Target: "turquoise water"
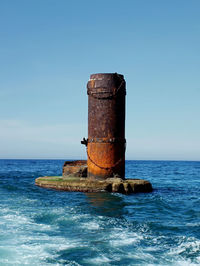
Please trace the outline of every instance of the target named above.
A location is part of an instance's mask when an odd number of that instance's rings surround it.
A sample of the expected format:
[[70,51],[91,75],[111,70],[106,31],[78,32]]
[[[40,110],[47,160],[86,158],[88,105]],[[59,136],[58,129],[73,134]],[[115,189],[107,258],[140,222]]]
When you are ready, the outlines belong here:
[[34,185],[34,179],[39,176],[50,175],[61,175],[63,160],[0,160],[0,265],[157,265],[200,265],[200,162],[150,161],[126,161],[126,178],[146,178],[153,184],[154,192],[147,194],[127,195],[103,193],[90,193],[60,192],[52,190],[39,188]]

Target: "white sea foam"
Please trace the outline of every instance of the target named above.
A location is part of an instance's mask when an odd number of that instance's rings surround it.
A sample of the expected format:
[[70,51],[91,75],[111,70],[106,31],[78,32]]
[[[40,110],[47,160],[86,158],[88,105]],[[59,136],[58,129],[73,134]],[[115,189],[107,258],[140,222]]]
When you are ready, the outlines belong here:
[[93,258],[85,259],[84,262],[89,263],[91,266],[91,264],[96,265],[109,265],[109,262],[111,262],[111,259],[110,259],[104,255],[101,254],[100,256]]
[[199,266],[200,264],[198,263],[194,263],[189,260],[177,260],[177,261],[172,264],[172,265],[177,266],[175,265],[180,266]]
[[[80,247],[85,245],[78,240],[74,240],[69,238],[64,237],[55,235],[50,235],[46,234],[46,231],[50,231],[52,232],[56,231],[57,227],[58,226],[46,224],[39,224],[34,222],[31,218],[26,216],[22,214],[18,211],[13,211],[10,209],[5,209],[2,211],[1,209],[1,229],[4,228],[1,234],[1,241],[3,241],[3,246],[4,247],[0,246],[0,265],[50,265],[46,261],[46,259],[54,259],[57,253],[68,249]],[[69,265],[78,265],[77,263],[69,262]],[[55,265],[60,265],[60,263],[57,264],[53,263]]]
[[196,255],[200,253],[200,240],[197,239],[193,237],[180,237],[179,242],[179,244],[175,247],[171,248],[169,252],[168,251],[168,256],[171,256],[172,258],[176,258],[176,261],[177,265],[200,265],[200,256],[195,256],[195,261],[191,261],[190,259],[184,259],[184,257],[192,256],[194,254]]
[[200,227],[200,222],[196,222],[198,223],[187,223],[186,226],[193,227]]
[[100,226],[97,222],[98,221],[88,221],[90,222],[85,222],[80,225],[80,226],[82,229],[93,230],[97,230],[101,227]]
[[138,233],[133,232],[129,232],[129,231],[125,229],[126,230],[120,230],[116,229],[112,234],[110,238],[111,238],[109,242],[111,246],[123,246],[135,244],[143,239],[143,236]]
[[200,240],[197,239],[193,237],[187,237],[189,238],[184,237],[180,239],[180,243],[181,242],[176,248],[172,248],[170,252],[170,254],[180,254],[187,251],[185,250],[188,250],[188,252],[200,252]]
[[[11,262],[10,265],[50,265],[44,261],[47,259],[52,259],[56,256],[55,253],[65,250],[73,248],[80,247],[82,244],[77,241],[73,241],[72,239],[68,239],[56,236],[52,237],[47,235],[38,235],[30,234],[29,236],[25,235],[24,236],[22,232],[16,235],[16,240],[5,246],[3,252],[7,251],[12,250],[12,256],[9,255],[9,260],[7,256],[7,258],[0,258],[0,265]],[[0,250],[1,252],[1,247]]]

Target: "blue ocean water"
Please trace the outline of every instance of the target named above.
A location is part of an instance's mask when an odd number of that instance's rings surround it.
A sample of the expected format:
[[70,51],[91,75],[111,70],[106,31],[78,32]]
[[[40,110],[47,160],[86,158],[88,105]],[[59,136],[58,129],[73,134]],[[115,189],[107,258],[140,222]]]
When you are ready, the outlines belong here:
[[143,178],[149,180],[153,185],[154,189],[153,193],[128,195],[103,193],[90,193],[62,192],[41,188],[34,185],[35,178],[47,175],[61,175],[64,160],[0,160],[0,265],[200,265],[200,162],[156,161],[126,161],[126,178]]

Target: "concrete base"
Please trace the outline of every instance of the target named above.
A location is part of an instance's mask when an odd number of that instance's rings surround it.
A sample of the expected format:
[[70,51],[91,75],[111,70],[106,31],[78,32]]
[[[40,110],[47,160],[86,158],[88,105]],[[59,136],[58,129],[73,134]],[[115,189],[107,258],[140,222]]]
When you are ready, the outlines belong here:
[[63,166],[63,171],[62,176],[65,177],[87,177],[87,161],[85,160],[78,160],[74,161],[65,161],[64,165]]
[[152,192],[152,187],[151,183],[145,180],[139,179],[127,179],[123,180],[119,178],[109,178],[105,180],[92,180],[88,178],[74,177],[64,177],[54,176],[50,177],[46,176],[47,177],[40,177],[35,180],[36,185],[41,187],[54,189],[59,190],[67,191],[90,192],[97,192],[104,191],[122,193],[126,194],[142,192]]

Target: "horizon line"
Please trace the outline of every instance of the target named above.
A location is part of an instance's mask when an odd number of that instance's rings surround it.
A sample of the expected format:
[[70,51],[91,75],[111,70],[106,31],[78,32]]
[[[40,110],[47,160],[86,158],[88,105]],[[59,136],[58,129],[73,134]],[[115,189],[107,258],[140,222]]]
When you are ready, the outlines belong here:
[[[184,159],[125,159],[125,161],[169,161],[186,162],[200,162],[200,160]],[[84,160],[88,160],[86,159],[72,159],[56,158],[0,158],[0,160],[60,160],[69,161]]]

